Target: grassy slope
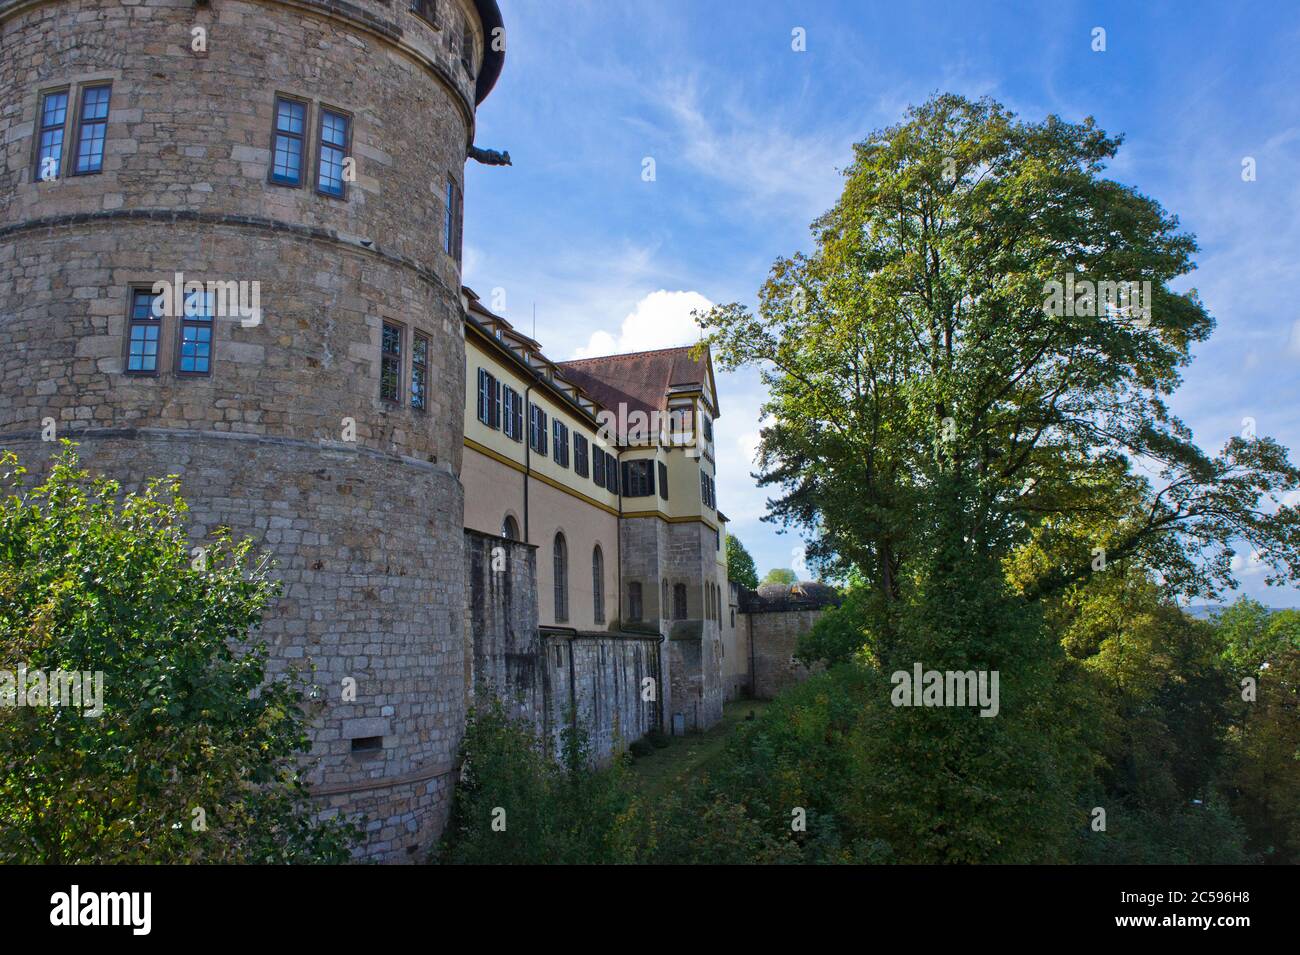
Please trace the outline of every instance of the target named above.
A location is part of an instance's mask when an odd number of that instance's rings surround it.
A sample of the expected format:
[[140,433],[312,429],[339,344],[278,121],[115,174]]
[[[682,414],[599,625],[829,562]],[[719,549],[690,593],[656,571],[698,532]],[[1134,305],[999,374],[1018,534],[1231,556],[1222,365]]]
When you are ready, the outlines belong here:
[[703,774],[713,760],[721,754],[729,737],[737,725],[752,712],[757,716],[769,705],[766,701],[741,700],[725,704],[723,718],[720,723],[704,733],[672,738],[669,746],[635,760],[632,767],[632,774],[644,795],[652,799],[670,793],[692,778]]

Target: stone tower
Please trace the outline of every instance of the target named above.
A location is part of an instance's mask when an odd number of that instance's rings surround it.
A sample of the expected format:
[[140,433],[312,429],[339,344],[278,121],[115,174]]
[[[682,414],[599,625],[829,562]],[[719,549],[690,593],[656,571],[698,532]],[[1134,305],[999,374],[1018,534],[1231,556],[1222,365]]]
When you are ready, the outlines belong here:
[[[322,695],[314,726],[310,782],[323,810],[362,811],[371,819],[364,855],[390,861],[418,858],[444,826],[463,721],[463,497],[459,478],[464,381],[460,249],[462,179],[477,109],[502,68],[503,29],[496,0],[0,0],[0,443],[36,469],[49,454],[51,433],[78,441],[84,465],[136,487],[149,477],[178,473],[200,540],[221,524],[252,538],[277,561],[285,595],[268,614],[264,630],[278,666],[314,664]],[[342,698],[347,681],[355,680],[355,703]]]

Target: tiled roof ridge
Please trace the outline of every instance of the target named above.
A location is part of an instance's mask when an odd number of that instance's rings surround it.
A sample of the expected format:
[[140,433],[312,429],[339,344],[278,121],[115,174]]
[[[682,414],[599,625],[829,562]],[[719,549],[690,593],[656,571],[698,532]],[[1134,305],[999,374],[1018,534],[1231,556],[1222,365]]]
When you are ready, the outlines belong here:
[[571,359],[556,363],[560,365],[583,364],[629,359],[647,355],[671,352],[689,351],[696,346],[688,345],[626,353],[621,353],[605,356],[596,356],[580,359]]

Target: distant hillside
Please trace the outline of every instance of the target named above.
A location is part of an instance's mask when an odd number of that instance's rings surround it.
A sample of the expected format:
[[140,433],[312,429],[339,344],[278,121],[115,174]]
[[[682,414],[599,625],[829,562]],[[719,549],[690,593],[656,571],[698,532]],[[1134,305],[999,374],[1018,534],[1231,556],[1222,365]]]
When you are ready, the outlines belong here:
[[[1192,605],[1183,608],[1184,613],[1196,619],[1207,620],[1226,609],[1226,605]],[[1293,608],[1277,608],[1271,607],[1266,609],[1271,613],[1276,613],[1286,609],[1295,609]]]

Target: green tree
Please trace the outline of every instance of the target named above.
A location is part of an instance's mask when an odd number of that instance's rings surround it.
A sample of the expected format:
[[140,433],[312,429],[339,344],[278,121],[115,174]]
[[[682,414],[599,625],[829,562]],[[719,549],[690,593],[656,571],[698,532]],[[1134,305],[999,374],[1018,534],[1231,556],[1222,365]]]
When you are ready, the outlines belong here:
[[755,564],[753,558],[740,540],[733,535],[728,534],[726,540],[727,567],[729,580],[751,590],[757,589],[759,583]]
[[[811,758],[855,783],[818,807],[840,819],[841,846],[878,837],[897,858],[918,861],[1040,861],[1074,856],[1097,761],[1112,763],[1111,786],[1136,763],[1168,770],[1134,805],[1178,805],[1189,790],[1210,791],[1222,748],[1225,680],[1208,636],[1160,599],[1138,607],[1146,622],[1113,634],[1083,625],[1062,645],[1062,600],[1099,574],[1157,567],[1170,593],[1213,595],[1233,584],[1232,549],[1243,543],[1260,553],[1273,581],[1300,576],[1300,508],[1272,506],[1300,483],[1300,473],[1272,439],[1232,439],[1216,457],[1202,452],[1166,406],[1193,349],[1214,327],[1195,292],[1176,293],[1170,285],[1190,271],[1197,244],[1158,203],[1102,174],[1122,143],[1092,123],[1023,122],[995,102],[940,95],[857,145],[839,203],[814,224],[815,250],[776,262],[753,311],[734,303],[698,316],[722,367],[758,366],[769,391],[758,457],[761,484],[777,490],[769,519],[813,533],[809,558],[840,576],[859,570],[869,588],[800,650],[840,665],[814,684],[824,692],[838,670],[859,671],[863,681],[846,692],[859,712],[831,752],[812,746],[807,757],[768,741],[753,750],[755,788],[818,775]],[[993,720],[959,707],[893,709],[881,704],[883,680],[917,664],[933,670],[985,670],[1001,674],[1001,712]],[[1190,759],[1186,769],[1122,736],[1106,736],[1108,677],[1167,745]],[[1195,816],[1147,843],[1233,827],[1215,802],[1215,815]],[[1159,670],[1145,680],[1131,667],[1143,658]],[[816,734],[816,707],[795,718]],[[1115,288],[1140,288],[1139,299],[1116,299]]]
[[792,570],[785,568],[772,568],[762,579],[761,584],[779,584],[789,586],[796,584],[798,582],[798,578]]
[[580,728],[565,731],[560,761],[545,752],[532,725],[509,718],[499,700],[492,700],[470,712],[461,751],[462,771],[438,860],[450,864],[562,864],[635,862],[651,843],[647,817],[629,780],[624,756],[602,769],[593,768],[586,737]]
[[1244,674],[1253,673],[1290,650],[1300,650],[1300,611],[1292,609],[1272,611],[1250,597],[1243,596],[1216,616],[1215,624],[1222,641],[1225,659]]
[[23,493],[24,472],[13,454],[0,455],[0,603],[0,671],[102,673],[102,713],[87,707],[31,705],[0,706],[0,861],[21,863],[344,862],[358,833],[352,825],[314,820],[299,773],[297,756],[307,748],[302,688],[291,678],[266,680],[266,644],[251,638],[275,589],[264,561],[252,562],[250,545],[223,534],[196,556],[183,530],[187,510],[173,479],[152,482],[142,493],[123,496],[118,483],[87,476],[69,445],[54,461],[47,480]]
[[[995,102],[942,95],[910,111],[905,123],[874,133],[856,146],[839,203],[814,224],[815,251],[776,261],[753,314],[741,304],[722,305],[699,317],[721,367],[758,366],[770,391],[758,454],[762,485],[778,488],[771,519],[815,532],[809,558],[862,570],[889,622],[914,564],[957,540],[969,554],[1001,558],[1036,532],[1050,538],[1062,518],[1086,514],[1105,535],[1055,552],[1059,559],[1022,587],[1029,597],[1043,597],[1088,576],[1098,547],[1113,561],[1132,555],[1150,557],[1183,592],[1208,594],[1232,583],[1233,545],[1242,542],[1262,555],[1273,580],[1300,574],[1300,508],[1269,508],[1268,500],[1300,485],[1300,474],[1274,440],[1233,438],[1216,457],[1199,450],[1166,405],[1195,344],[1208,336],[1214,324],[1194,292],[1176,293],[1169,285],[1191,270],[1196,243],[1157,202],[1102,175],[1121,143],[1090,120],[1023,122]],[[1108,309],[1082,293],[1066,307],[1048,309],[1053,282],[1149,283],[1149,313],[1130,304]],[[1159,489],[1131,464],[1138,459],[1156,465]]]
[[1245,715],[1235,737],[1236,757],[1234,802],[1250,836],[1251,845],[1267,863],[1300,864],[1300,649],[1288,648],[1280,651],[1259,674],[1256,701],[1243,704]]

